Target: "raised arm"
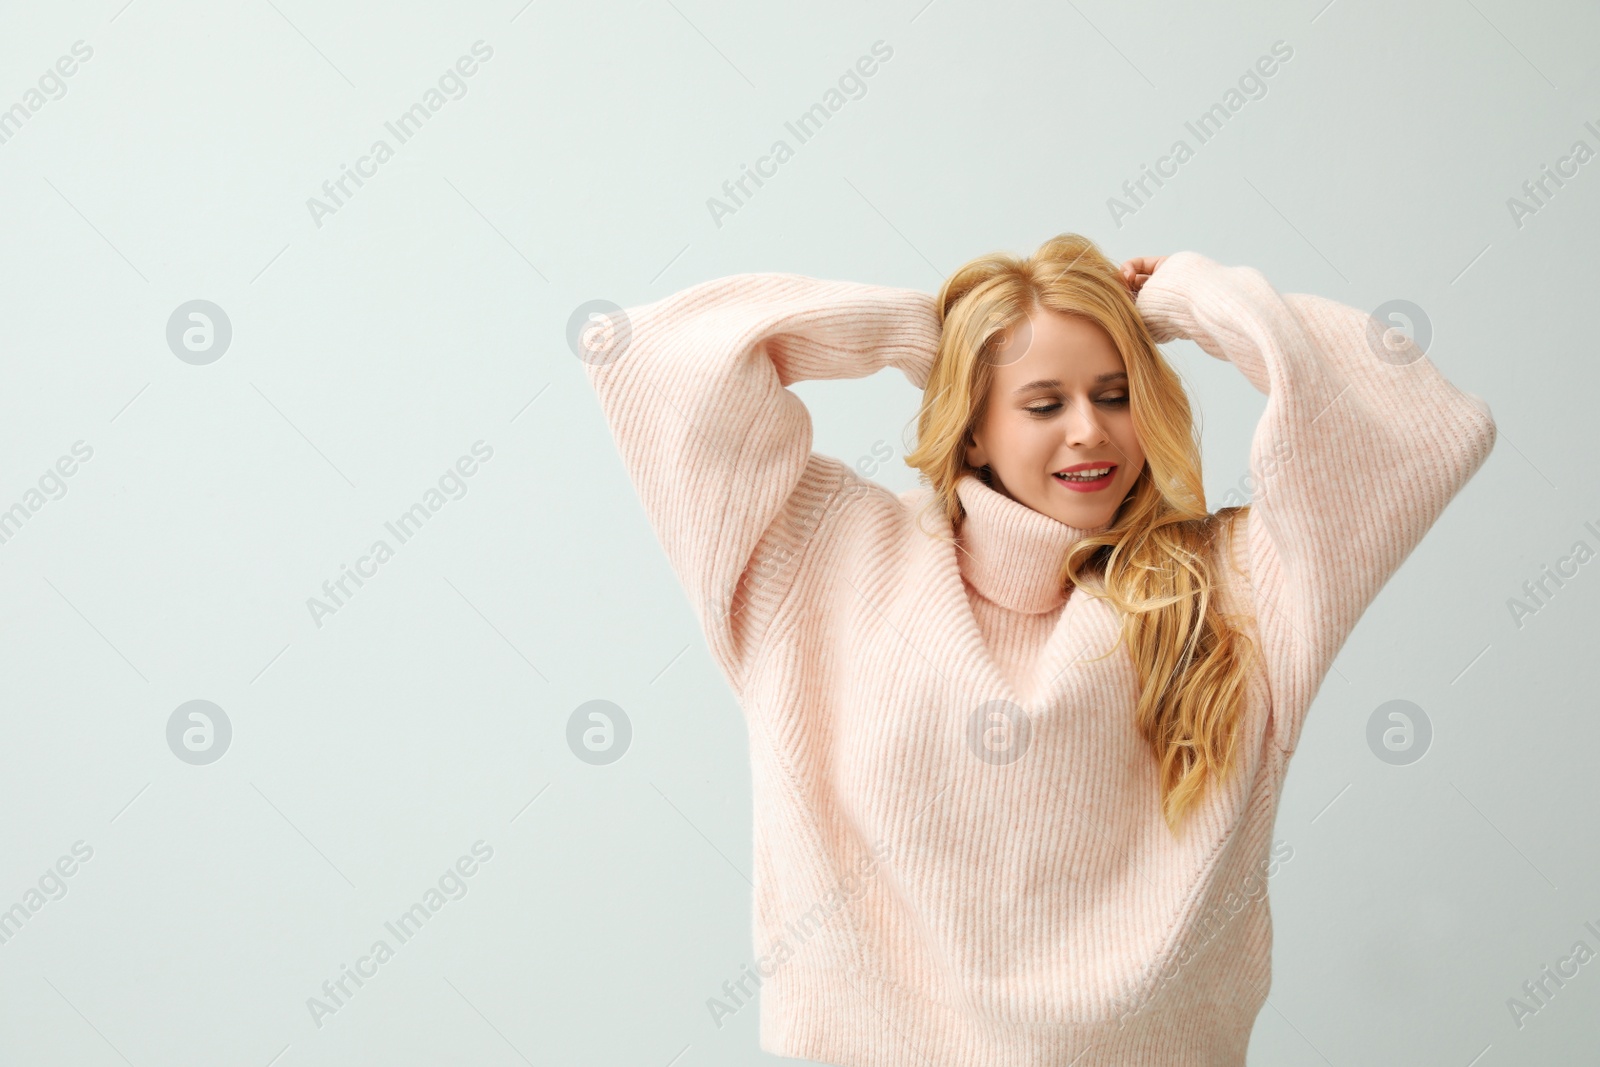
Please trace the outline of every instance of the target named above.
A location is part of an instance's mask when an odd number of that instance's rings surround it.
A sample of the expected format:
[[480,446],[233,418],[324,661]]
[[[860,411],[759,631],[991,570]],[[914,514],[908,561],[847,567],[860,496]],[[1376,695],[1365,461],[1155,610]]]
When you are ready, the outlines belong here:
[[893,365],[920,389],[927,381],[940,334],[934,298],[920,291],[762,272],[714,279],[625,312],[620,321],[585,332],[593,357],[584,363],[629,475],[651,524],[695,610],[715,659],[737,691],[768,624],[792,581],[806,539],[838,499],[841,482],[858,477],[838,460],[811,452],[812,426],[806,407],[786,386],[798,380],[859,378]]
[[1485,462],[1496,440],[1495,423],[1485,402],[1454,387],[1413,343],[1397,332],[1390,337],[1400,343],[1381,356],[1370,315],[1320,296],[1278,293],[1255,268],[1222,266],[1194,251],[1170,255],[1139,291],[1137,303],[1155,341],[1193,339],[1206,353],[1234,364],[1269,401],[1252,438],[1250,467],[1256,487],[1242,540],[1273,703],[1274,741],[1287,752],[1295,749],[1308,705],[1358,619],[1460,489]]

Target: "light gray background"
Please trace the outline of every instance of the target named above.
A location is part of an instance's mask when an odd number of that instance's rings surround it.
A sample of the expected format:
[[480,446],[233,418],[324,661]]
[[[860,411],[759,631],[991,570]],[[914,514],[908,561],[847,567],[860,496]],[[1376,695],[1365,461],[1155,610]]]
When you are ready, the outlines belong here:
[[[4,737],[0,752],[0,909],[16,903],[80,839],[94,854],[0,951],[0,1062],[78,1065],[746,1064],[759,1061],[754,1005],[716,1028],[705,1003],[751,959],[748,733],[640,509],[564,331],[578,304],[602,297],[628,307],[721,274],[774,269],[927,289],[972,255],[1083,231],[1115,259],[1187,249],[1261,269],[1282,292],[1316,292],[1365,309],[1406,298],[1427,312],[1433,360],[1455,384],[1488,400],[1500,426],[1497,450],[1369,610],[1327,677],[1292,766],[1275,834],[1295,850],[1272,883],[1275,980],[1251,1041],[1251,1064],[1555,1064],[1600,1058],[1600,960],[1518,1029],[1506,1001],[1600,923],[1595,642],[1600,563],[1589,562],[1520,627],[1508,602],[1581,541],[1598,545],[1592,329],[1600,162],[1591,162],[1519,227],[1506,202],[1600,123],[1593,7],[1486,0],[1445,3],[1026,4],[955,1],[759,6],[686,1],[319,5],[297,0],[6,3],[0,14],[0,108],[15,104],[80,39],[94,54],[0,149],[0,304],[4,309],[0,509],[17,504],[79,439],[94,455],[0,549]],[[815,448],[853,462],[886,441],[896,457],[872,475],[898,491],[916,391],[893,371],[866,380],[796,385],[815,416]],[[1240,484],[1262,399],[1235,370],[1182,341],[1167,347],[1203,413],[1211,506]],[[450,903],[319,1029],[305,1004],[480,838],[495,851]],[[735,216],[716,226],[705,203],[881,39],[894,56]],[[316,626],[306,604],[480,439],[494,456],[338,613]],[[1281,38],[1295,53],[1213,139],[1120,228],[1106,202],[1154,160]],[[494,57],[319,228],[306,204],[480,38]],[[568,715],[592,698],[623,706],[635,732],[624,759],[603,768],[579,762],[564,740]],[[1368,716],[1394,698],[1424,707],[1436,733],[1422,761],[1391,767],[1367,747]],[[165,342],[168,316],[191,299],[214,300],[232,321],[231,348],[205,367],[179,361]],[[189,699],[216,701],[234,728],[224,757],[195,767],[167,748],[167,718]]]

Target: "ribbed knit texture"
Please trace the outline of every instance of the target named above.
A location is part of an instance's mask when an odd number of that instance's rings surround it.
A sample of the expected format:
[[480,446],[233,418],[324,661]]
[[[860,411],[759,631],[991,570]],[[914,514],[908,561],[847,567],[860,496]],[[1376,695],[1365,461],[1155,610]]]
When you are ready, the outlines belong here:
[[1453,387],[1407,339],[1380,359],[1365,313],[1316,296],[1277,293],[1259,272],[1184,251],[1169,256],[1136,299],[1155,340],[1190,338],[1269,397],[1250,449],[1257,492],[1240,538],[1213,563],[1223,604],[1251,619],[1263,655],[1240,723],[1243,756],[1234,777],[1209,789],[1175,840],[1161,815],[1157,761],[1133,722],[1137,676],[1126,648],[1097,661],[1117,640],[1121,624],[1108,601],[1052,588],[1064,549],[1084,534],[965,477],[957,488],[967,516],[953,531],[922,488],[898,495],[812,449],[811,419],[788,385],[797,380],[862,377],[892,366],[923,388],[940,337],[933,296],[917,291],[773,273],[721,277],[627,312],[627,329],[589,331],[588,340],[618,339],[609,360],[585,365],[631,480],[750,726],[754,808],[754,947],[758,957],[761,1049],[848,1067],[1239,1066],[1270,983],[1271,927],[1264,878],[1293,852],[1269,841],[1284,774],[1315,691],[1360,615],[1493,448],[1496,427],[1486,403]]

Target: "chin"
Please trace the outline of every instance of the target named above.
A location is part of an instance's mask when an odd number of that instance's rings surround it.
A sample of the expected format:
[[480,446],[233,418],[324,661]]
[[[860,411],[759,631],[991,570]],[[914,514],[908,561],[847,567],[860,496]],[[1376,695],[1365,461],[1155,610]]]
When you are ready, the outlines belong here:
[[1109,520],[1109,516],[1096,513],[1088,513],[1079,512],[1059,514],[1055,517],[1071,526],[1082,529],[1095,529],[1105,525]]
[[1090,504],[1063,498],[1065,493],[1052,479],[1040,486],[1033,487],[1028,499],[1024,499],[997,478],[992,488],[1013,500],[1067,525],[1082,529],[1091,529],[1108,525],[1118,508],[1102,502]]
[[1072,506],[1071,502],[1065,502],[1051,497],[1060,498],[1060,491],[1056,490],[1039,503],[1028,505],[1034,509],[1068,525],[1081,528],[1087,528],[1102,524],[1104,520],[1095,517],[1101,509],[1089,509]]
[[[1095,529],[1107,525],[1115,514],[1116,508],[1102,505],[1075,507],[1070,503],[1058,499],[1050,502],[1051,506],[1047,508],[1034,508],[1068,525],[1081,529]],[[1060,496],[1059,490],[1055,495]]]

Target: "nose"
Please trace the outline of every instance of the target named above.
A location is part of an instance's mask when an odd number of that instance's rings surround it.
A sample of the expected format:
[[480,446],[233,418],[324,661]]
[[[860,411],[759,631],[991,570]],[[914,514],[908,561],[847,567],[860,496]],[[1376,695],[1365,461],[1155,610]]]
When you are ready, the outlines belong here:
[[1067,416],[1063,421],[1065,441],[1070,447],[1088,449],[1102,446],[1108,442],[1109,438],[1094,406],[1087,398],[1071,396]]

